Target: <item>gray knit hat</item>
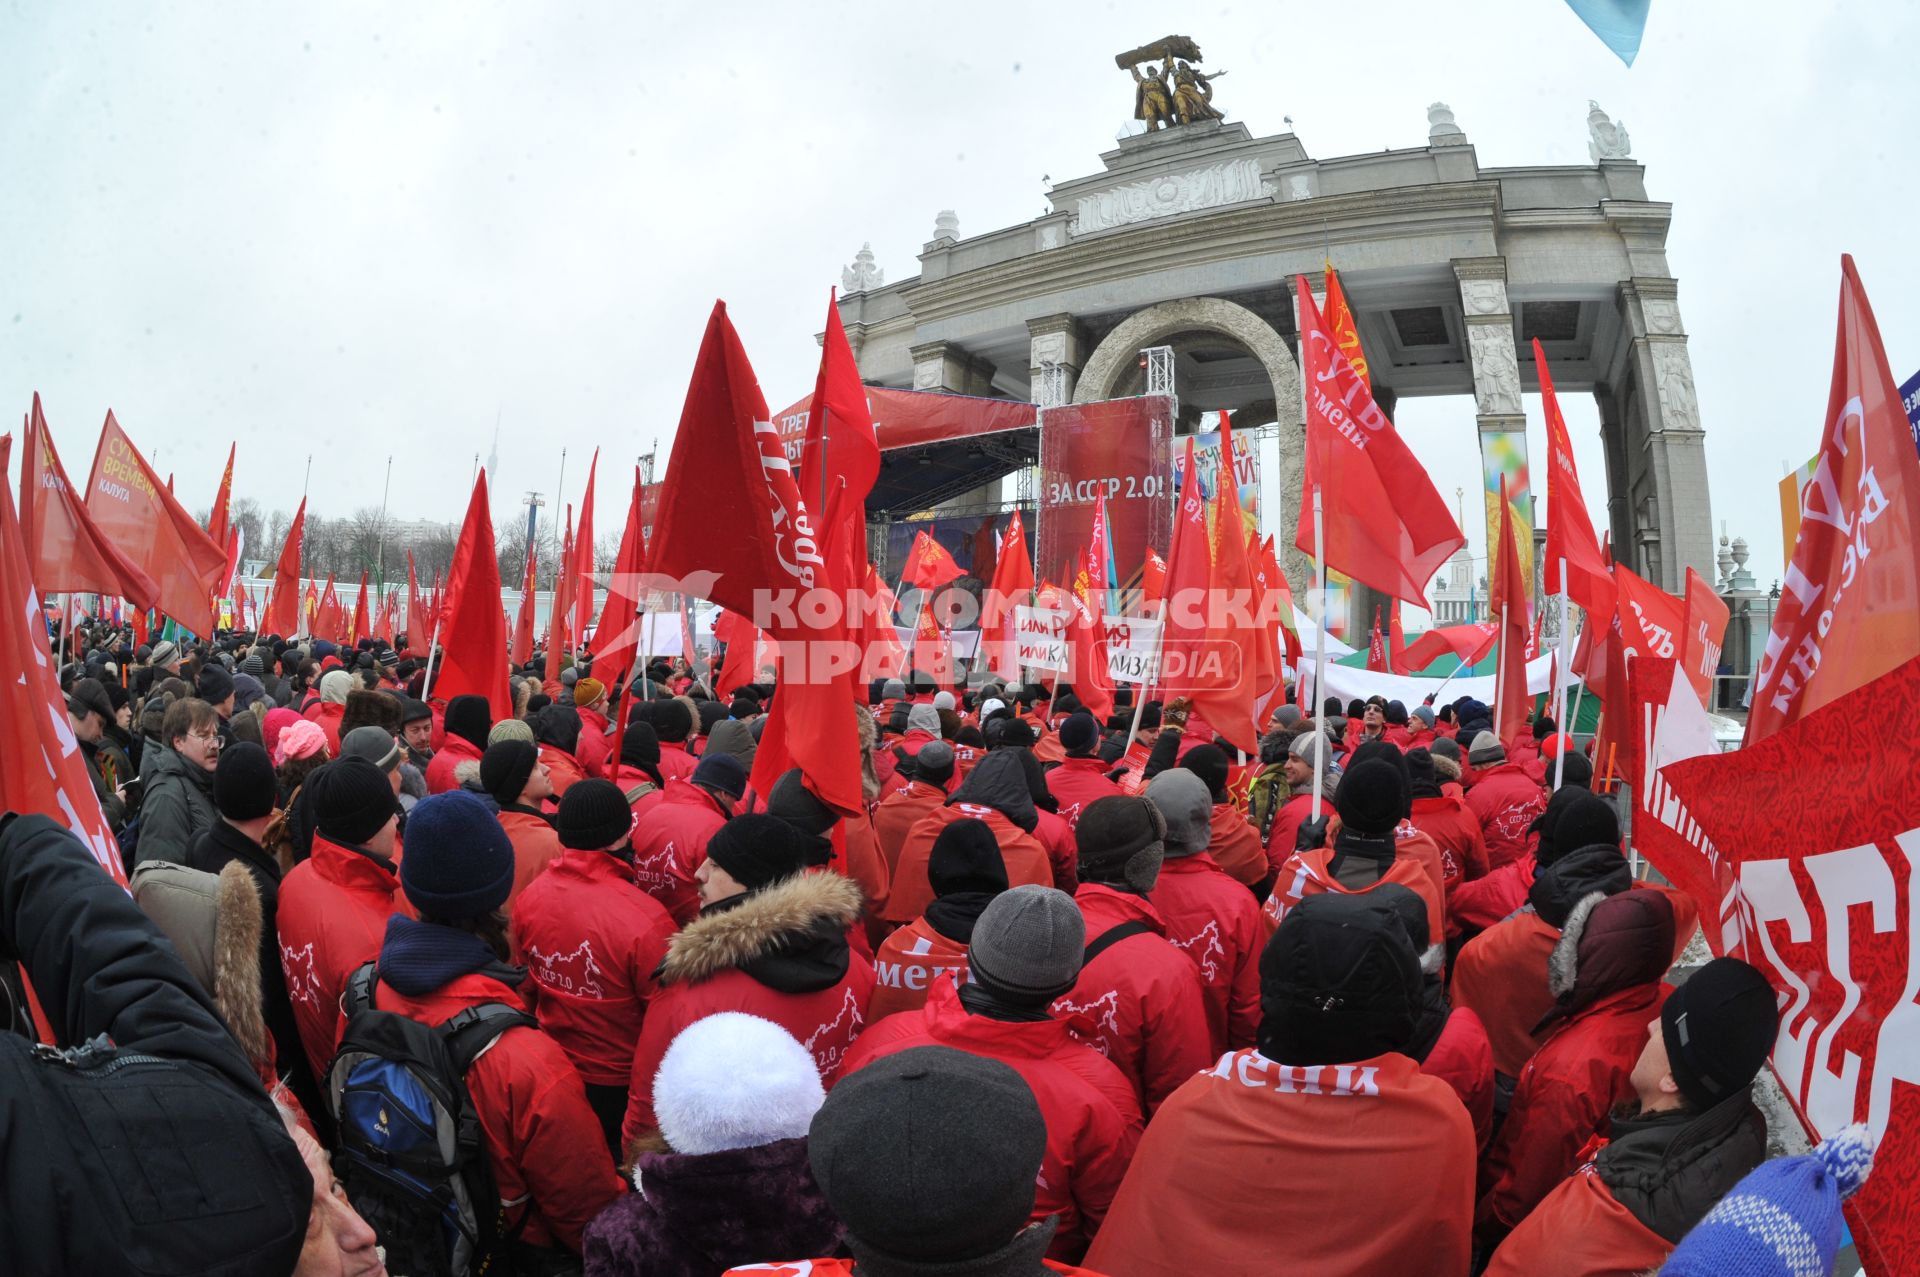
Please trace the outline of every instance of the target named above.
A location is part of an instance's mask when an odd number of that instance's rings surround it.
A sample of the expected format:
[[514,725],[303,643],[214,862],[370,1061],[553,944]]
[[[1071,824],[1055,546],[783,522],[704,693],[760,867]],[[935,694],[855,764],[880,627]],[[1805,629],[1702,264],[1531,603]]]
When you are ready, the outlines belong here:
[[1085,943],[1085,927],[1082,915],[1070,896],[1056,889],[1030,884],[1010,889],[994,898],[976,921],[969,950],[970,977],[988,989],[1020,1001],[1045,1004],[1072,988],[1081,969]]
[[1204,781],[1183,767],[1160,772],[1147,786],[1146,795],[1161,814],[1166,826],[1165,857],[1176,858],[1205,852],[1210,845],[1212,806],[1211,794]]
[[488,731],[486,742],[488,747],[505,740],[522,741],[531,744],[536,740],[532,727],[524,719],[508,718],[494,724]]
[[1125,886],[1144,895],[1156,884],[1165,852],[1168,825],[1154,802],[1142,797],[1112,796],[1096,800],[1081,811],[1075,830],[1080,881]]
[[1506,752],[1498,737],[1491,731],[1483,730],[1473,738],[1468,751],[1468,762],[1476,768],[1506,761]]
[[1289,749],[1290,756],[1310,766],[1316,765],[1315,751],[1325,743],[1325,735],[1317,730],[1308,730],[1295,737]]

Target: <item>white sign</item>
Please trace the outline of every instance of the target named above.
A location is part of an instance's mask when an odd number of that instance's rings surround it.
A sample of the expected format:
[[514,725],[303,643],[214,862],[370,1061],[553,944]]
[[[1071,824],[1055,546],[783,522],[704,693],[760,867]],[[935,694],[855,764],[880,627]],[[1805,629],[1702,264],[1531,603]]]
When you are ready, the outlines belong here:
[[1107,659],[1110,678],[1116,683],[1145,684],[1152,681],[1156,673],[1157,651],[1160,623],[1150,618],[1108,615],[1105,619],[1108,635]]
[[1014,608],[1016,648],[1016,660],[1021,667],[1051,672],[1065,672],[1069,663],[1066,633],[1069,615],[1065,610],[1018,606]]

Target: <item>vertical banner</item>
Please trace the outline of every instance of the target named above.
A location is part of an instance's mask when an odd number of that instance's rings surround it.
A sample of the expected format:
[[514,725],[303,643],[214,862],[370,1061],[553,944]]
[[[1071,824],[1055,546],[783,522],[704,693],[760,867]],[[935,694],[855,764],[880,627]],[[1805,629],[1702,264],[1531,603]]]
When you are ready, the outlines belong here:
[[1040,451],[1040,509],[1035,573],[1039,578],[1071,581],[1079,570],[1091,533],[1096,499],[1104,493],[1119,587],[1131,590],[1139,585],[1147,549],[1168,546],[1173,522],[1172,443],[1172,404],[1165,396],[1151,396],[1048,408],[1042,415]]
[[1778,489],[1782,525],[1783,563],[1789,567],[1798,537],[1801,519],[1800,512],[1804,491],[1812,479],[1819,460],[1817,454],[1781,480]]
[[1522,574],[1531,601],[1536,580],[1533,514],[1524,430],[1485,432],[1480,434],[1485,512],[1489,546],[1497,543],[1500,524],[1500,501],[1503,479],[1509,505]]

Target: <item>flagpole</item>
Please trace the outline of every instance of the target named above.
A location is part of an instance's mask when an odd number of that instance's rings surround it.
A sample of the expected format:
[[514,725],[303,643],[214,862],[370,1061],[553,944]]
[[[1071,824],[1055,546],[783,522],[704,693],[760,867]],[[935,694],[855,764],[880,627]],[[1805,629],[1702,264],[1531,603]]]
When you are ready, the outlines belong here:
[[[1317,587],[1320,598],[1320,613],[1317,629],[1313,694],[1315,700],[1324,703],[1324,681],[1326,665],[1326,636],[1329,607],[1326,563],[1324,553],[1324,516],[1321,490],[1317,484],[1312,489],[1313,520]],[[1321,817],[1326,755],[1329,748],[1320,712],[1321,705],[1316,705],[1312,721],[1320,725],[1316,730],[1319,736],[1314,752],[1314,776],[1310,818],[1317,821]]]
[[1509,656],[1506,630],[1510,605],[1504,598],[1500,610],[1495,677],[1495,693],[1493,723],[1497,732],[1500,722],[1501,696],[1504,680],[1504,665]]
[[[1559,716],[1556,721],[1558,731],[1565,736],[1567,741],[1571,741],[1571,727],[1565,720],[1568,668],[1570,658],[1572,605],[1568,589],[1568,576],[1567,561],[1564,555],[1559,558],[1562,609],[1559,659],[1556,663],[1554,705]],[[1553,787],[1556,792],[1561,786],[1564,772],[1566,745],[1564,741],[1556,756]]]
[[422,692],[420,698],[423,703],[430,703],[431,682],[433,674],[434,662],[438,646],[438,635],[440,631],[440,618],[436,617],[435,623],[430,642],[428,659],[423,680]]
[[1158,677],[1159,666],[1164,650],[1164,624],[1169,602],[1164,596],[1159,602],[1156,619],[1157,626],[1152,659],[1135,694],[1135,707],[1125,743],[1130,746],[1136,737],[1140,727],[1149,688]]

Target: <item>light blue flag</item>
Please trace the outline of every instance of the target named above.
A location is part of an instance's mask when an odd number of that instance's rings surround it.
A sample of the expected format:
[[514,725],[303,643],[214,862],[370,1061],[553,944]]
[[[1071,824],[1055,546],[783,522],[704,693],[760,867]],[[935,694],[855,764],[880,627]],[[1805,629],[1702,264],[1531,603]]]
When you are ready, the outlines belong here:
[[1640,48],[1651,0],[1566,0],[1571,9],[1630,68]]

